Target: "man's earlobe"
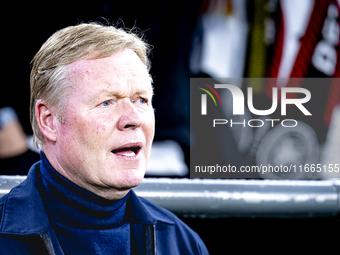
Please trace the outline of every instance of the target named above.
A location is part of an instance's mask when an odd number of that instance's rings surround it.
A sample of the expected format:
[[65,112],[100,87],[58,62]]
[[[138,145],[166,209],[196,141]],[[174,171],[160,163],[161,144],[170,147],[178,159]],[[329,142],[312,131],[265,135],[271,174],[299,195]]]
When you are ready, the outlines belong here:
[[47,140],[54,142],[58,141],[57,140],[57,128],[56,123],[57,119],[51,111],[51,110],[42,100],[38,100],[36,104],[35,111],[37,120],[40,130]]

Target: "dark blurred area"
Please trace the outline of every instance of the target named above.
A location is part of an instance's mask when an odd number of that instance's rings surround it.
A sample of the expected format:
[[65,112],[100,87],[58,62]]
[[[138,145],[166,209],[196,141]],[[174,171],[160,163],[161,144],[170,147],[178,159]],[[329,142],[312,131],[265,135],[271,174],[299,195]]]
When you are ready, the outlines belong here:
[[[11,107],[16,113],[23,130],[18,133],[28,136],[32,135],[29,117],[29,88],[30,62],[36,53],[49,36],[59,29],[82,22],[98,21],[104,24],[111,23],[128,28],[135,26],[144,32],[147,42],[153,46],[150,57],[152,66],[151,72],[154,82],[154,105],[156,118],[156,128],[155,141],[173,140],[180,146],[185,164],[189,166],[190,130],[190,99],[190,77],[237,78],[256,78],[339,77],[339,1],[327,0],[301,1],[300,8],[296,1],[284,0],[231,0],[211,1],[207,0],[157,1],[112,1],[108,0],[86,1],[63,1],[12,1],[3,5],[1,18],[2,58],[2,76],[0,88],[0,108]],[[291,251],[295,242],[300,251],[313,251],[314,247],[335,247],[334,236],[339,226],[339,218],[317,219],[194,219],[182,218],[188,225],[198,232],[212,254],[223,254],[250,251],[275,251],[280,250]],[[23,145],[16,155],[0,158],[0,174],[26,174],[33,162],[39,160],[39,155],[31,150],[29,146]],[[323,118],[320,129],[325,135],[329,130],[333,112],[340,100],[340,89],[338,84],[328,84],[323,91],[325,95],[319,107]],[[335,157],[338,161],[339,146],[326,143],[339,141],[337,133],[334,125],[331,138],[324,137],[319,146],[333,151],[327,162]],[[240,150],[235,157],[243,156],[246,151],[251,151],[251,139],[241,146],[236,138],[228,138],[234,152],[236,144]],[[287,34],[287,27],[294,27],[294,15],[305,19],[299,31]],[[253,88],[258,98],[270,98],[264,88]],[[324,28],[326,18],[331,16],[332,29]],[[175,177],[188,177],[188,170],[183,171]],[[336,33],[332,40],[328,42],[324,35]],[[173,176],[173,174],[156,174],[150,173],[149,176]],[[298,44],[288,43],[284,40],[293,38]],[[306,9],[307,13],[299,15],[299,8]],[[293,8],[297,10],[290,15],[286,14]],[[0,125],[0,136],[5,127]],[[289,18],[290,26],[285,23]]]
[[204,241],[210,254],[212,255],[227,254],[245,254],[250,253],[275,254],[279,253],[300,254],[314,254],[317,250],[324,254],[329,254],[338,250],[337,243],[337,235],[340,224],[340,220],[335,218],[275,218],[217,218],[213,219],[189,218],[181,218],[199,234]]

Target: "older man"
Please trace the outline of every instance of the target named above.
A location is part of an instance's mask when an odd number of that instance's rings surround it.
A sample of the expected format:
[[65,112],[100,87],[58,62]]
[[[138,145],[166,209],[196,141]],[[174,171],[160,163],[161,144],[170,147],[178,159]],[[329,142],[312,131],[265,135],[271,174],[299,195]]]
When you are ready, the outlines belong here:
[[0,254],[208,254],[206,248],[197,234],[171,213],[135,195],[132,188],[142,183],[149,158],[154,132],[154,115],[152,104],[153,90],[149,73],[149,65],[147,55],[148,46],[136,34],[112,27],[95,24],[82,24],[63,29],[52,35],[36,54],[31,74],[31,121],[37,144],[42,147],[41,160],[32,166],[25,181],[0,200]]

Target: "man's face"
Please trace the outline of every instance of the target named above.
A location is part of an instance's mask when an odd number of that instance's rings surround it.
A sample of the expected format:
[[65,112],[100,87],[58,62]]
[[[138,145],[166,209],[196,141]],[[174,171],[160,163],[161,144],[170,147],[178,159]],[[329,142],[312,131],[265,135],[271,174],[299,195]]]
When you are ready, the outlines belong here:
[[137,55],[130,49],[126,49],[106,58],[91,60],[80,60],[69,65],[68,70],[69,79],[73,87],[68,99],[66,107],[66,122],[58,125],[58,135],[56,144],[57,150],[57,170],[66,177],[80,186],[106,198],[115,199],[115,195],[109,191],[124,192],[140,184],[143,179],[149,158],[154,132],[154,112],[151,104],[152,96],[152,85],[146,68]]

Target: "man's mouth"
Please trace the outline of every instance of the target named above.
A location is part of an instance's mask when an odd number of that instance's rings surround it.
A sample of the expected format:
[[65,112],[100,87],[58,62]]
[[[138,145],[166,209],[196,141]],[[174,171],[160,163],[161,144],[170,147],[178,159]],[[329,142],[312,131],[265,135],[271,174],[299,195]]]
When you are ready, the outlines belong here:
[[141,146],[137,145],[135,146],[130,146],[124,147],[110,151],[113,153],[118,156],[134,157],[134,156],[138,155],[141,148]]

